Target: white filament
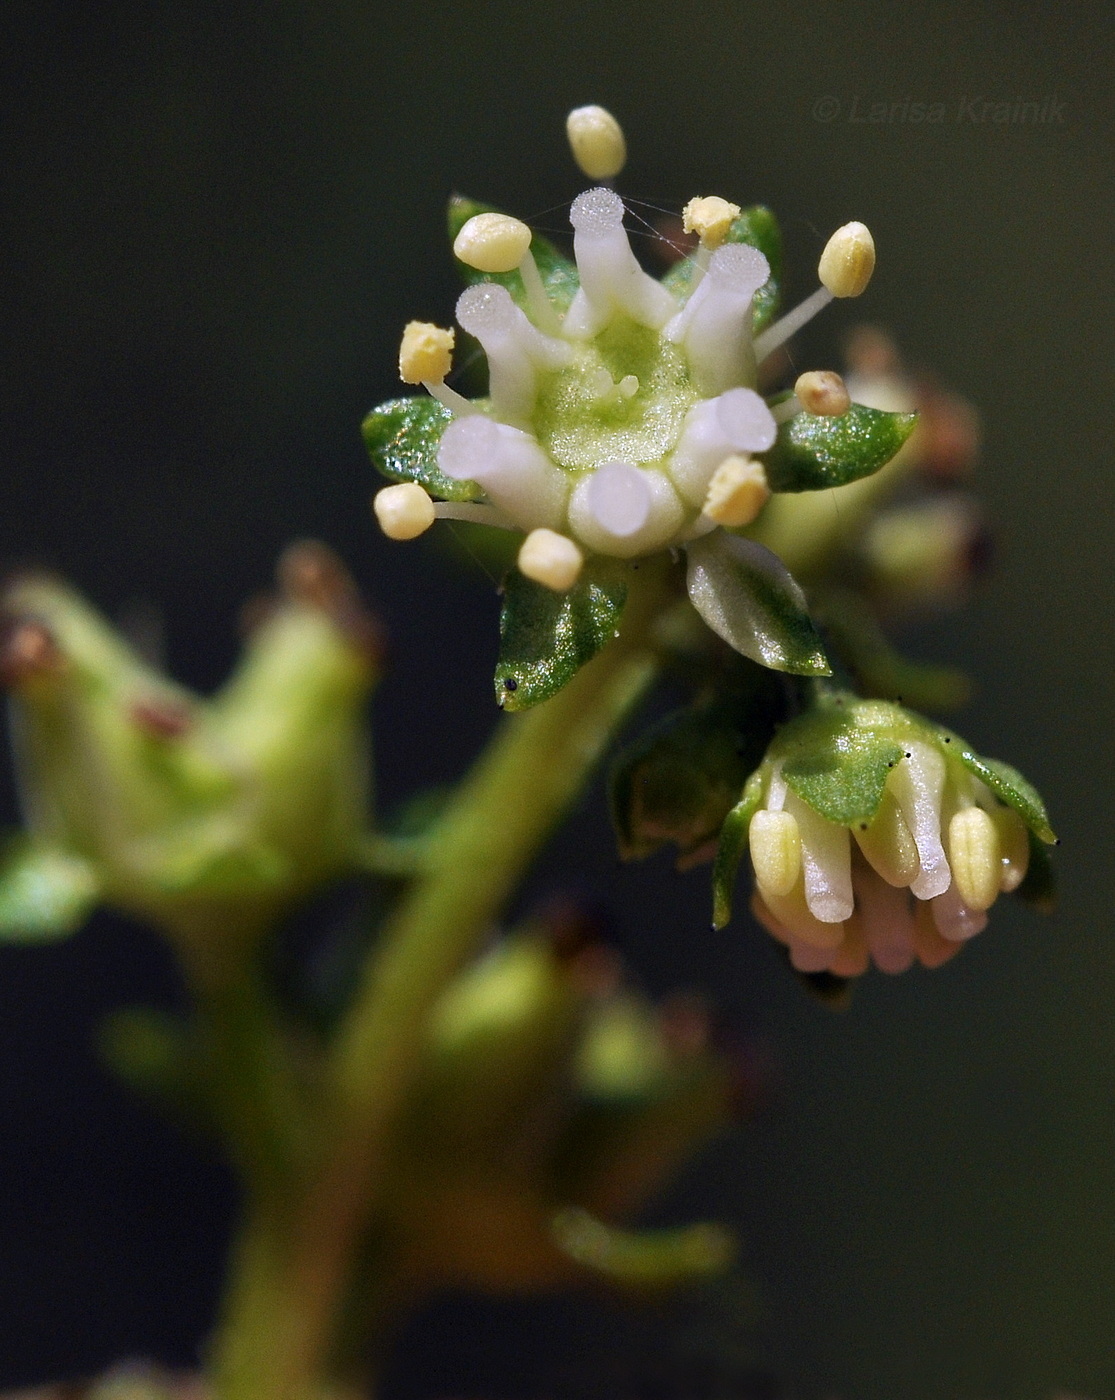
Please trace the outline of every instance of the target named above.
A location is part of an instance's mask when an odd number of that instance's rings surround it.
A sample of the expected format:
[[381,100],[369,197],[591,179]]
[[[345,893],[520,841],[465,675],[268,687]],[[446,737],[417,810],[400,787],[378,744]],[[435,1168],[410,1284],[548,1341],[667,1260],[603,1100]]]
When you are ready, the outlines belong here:
[[754,346],[755,359],[760,363],[806,324],[833,300],[833,294],[821,286],[794,309],[781,318],[756,338]]
[[683,346],[699,390],[711,396],[755,378],[755,359],[751,329],[751,310],[754,293],[769,279],[770,267],[762,253],[747,244],[730,244],[713,252],[707,271],[682,310],[665,329],[666,338]]
[[505,421],[526,423],[533,408],[537,392],[537,372],[541,369],[555,369],[567,363],[572,351],[566,343],[543,335],[514,302],[506,288],[498,284],[481,283],[467,289],[457,301],[456,314],[460,326],[480,342],[488,359],[490,379],[490,395],[495,413]]
[[574,250],[581,285],[566,315],[564,325],[565,334],[578,339],[588,339],[600,332],[618,312],[655,330],[661,329],[678,308],[671,294],[641,268],[630,247],[623,223],[624,207],[619,195],[603,187],[584,192],[573,201],[570,218],[575,231]]
[[524,530],[539,527],[556,528],[563,522],[569,479],[551,460],[530,434],[478,414],[457,418],[445,429],[437,455],[440,471],[454,480],[473,480],[482,486],[492,502]]

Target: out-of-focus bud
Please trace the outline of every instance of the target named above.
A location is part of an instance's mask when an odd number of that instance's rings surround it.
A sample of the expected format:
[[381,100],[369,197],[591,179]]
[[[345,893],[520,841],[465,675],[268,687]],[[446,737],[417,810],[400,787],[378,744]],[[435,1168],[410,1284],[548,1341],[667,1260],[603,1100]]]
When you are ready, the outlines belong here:
[[967,496],[950,495],[886,509],[872,520],[863,539],[862,550],[868,588],[883,609],[892,612],[921,612],[954,605],[987,569],[991,553],[991,537],[976,502]]
[[12,690],[19,780],[29,837],[0,868],[0,935],[46,936],[52,921],[59,933],[73,926],[91,899],[98,897],[182,937],[251,937],[317,884],[358,867],[366,817],[364,701],[376,676],[382,640],[343,567],[325,547],[307,543],[289,549],[280,566],[282,597],[253,631],[239,671],[211,701],[192,695],[146,665],[104,621],[63,583],[33,576],[13,583],[2,602],[20,642],[6,674]]

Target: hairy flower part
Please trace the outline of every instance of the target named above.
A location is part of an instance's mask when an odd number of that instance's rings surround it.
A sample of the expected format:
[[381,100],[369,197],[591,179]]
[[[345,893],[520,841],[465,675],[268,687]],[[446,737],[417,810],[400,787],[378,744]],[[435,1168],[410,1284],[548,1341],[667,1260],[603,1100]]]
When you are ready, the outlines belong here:
[[[1029,825],[1042,840],[1053,840],[1039,802],[1028,804],[1030,787],[1011,769],[1009,783],[998,778],[1000,768],[972,754],[961,741],[893,704],[843,701],[821,714],[811,713],[785,726],[749,783],[751,815],[747,834],[755,880],[753,913],[788,950],[794,967],[803,972],[858,977],[872,962],[884,972],[903,972],[915,961],[932,968],[948,960],[987,924],[987,912],[1000,892],[1017,890],[1026,875],[1030,857]],[[999,795],[972,768],[983,770],[1000,787]]]

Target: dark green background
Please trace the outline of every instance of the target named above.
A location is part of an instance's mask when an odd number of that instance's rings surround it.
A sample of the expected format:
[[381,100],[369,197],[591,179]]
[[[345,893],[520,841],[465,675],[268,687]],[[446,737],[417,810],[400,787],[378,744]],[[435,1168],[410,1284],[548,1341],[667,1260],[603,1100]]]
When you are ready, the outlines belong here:
[[[482,573],[466,584],[434,544],[388,545],[370,525],[358,422],[368,405],[392,393],[398,331],[409,316],[447,320],[455,289],[441,234],[443,197],[458,187],[558,229],[578,184],[563,143],[562,116],[571,104],[601,100],[624,121],[632,154],[621,189],[664,207],[704,192],[771,203],[785,223],[793,293],[805,294],[826,232],[852,217],[870,224],[880,252],[876,278],[859,308],[834,308],[804,349],[822,363],[854,314],[891,324],[912,361],[932,367],[981,406],[987,439],[981,486],[1002,542],[996,576],[964,618],[926,631],[923,650],[970,666],[981,689],[958,726],[981,749],[1016,761],[1046,792],[1062,841],[1063,909],[1052,922],[1007,906],[959,960],[937,974],[865,979],[850,1014],[836,1017],[802,998],[753,928],[709,935],[704,874],[676,880],[665,863],[615,872],[598,800],[556,848],[541,887],[565,874],[618,905],[618,939],[652,989],[701,980],[740,1022],[764,1030],[781,1070],[766,1117],[706,1158],[674,1205],[740,1221],[746,1266],[763,1299],[755,1356],[811,1395],[860,1400],[1037,1400],[1059,1387],[1100,1400],[1115,1398],[1115,957],[1110,850],[1112,606],[1112,22],[1109,10],[967,3],[622,4],[401,6],[389,17],[372,4],[9,3],[4,8],[4,416],[0,551],[57,564],[113,613],[150,598],[166,612],[170,663],[194,685],[214,685],[234,655],[233,614],[292,536],[321,535],[345,553],[389,620],[398,660],[382,695],[379,769],[386,794],[452,775],[489,726],[496,597]],[[173,990],[145,935],[101,917],[71,946],[0,959],[0,1049],[5,1057],[0,1218],[0,1382],[16,1383],[145,1351],[184,1361],[207,1325],[229,1194],[224,1177],[100,1081],[85,1044],[99,1008]],[[1000,127],[967,119],[971,98],[1059,102],[1064,121]],[[945,102],[939,125],[849,121],[854,102]],[[489,1371],[531,1377],[510,1329],[490,1340]],[[813,114],[827,96],[842,108],[828,123]],[[447,1359],[445,1386],[470,1383]]]

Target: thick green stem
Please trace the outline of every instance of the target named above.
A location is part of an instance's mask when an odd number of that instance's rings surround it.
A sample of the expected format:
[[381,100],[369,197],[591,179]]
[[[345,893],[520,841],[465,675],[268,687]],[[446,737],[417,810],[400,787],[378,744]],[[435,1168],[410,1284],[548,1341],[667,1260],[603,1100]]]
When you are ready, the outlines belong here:
[[235,1281],[219,1347],[221,1400],[310,1400],[316,1390],[358,1247],[388,1166],[392,1132],[416,1071],[428,1014],[450,980],[479,947],[546,836],[577,796],[623,718],[654,676],[650,630],[670,596],[670,576],[664,565],[645,566],[634,576],[620,635],[557,696],[537,708],[501,721],[493,741],[460,786],[433,839],[430,863],[380,934],[375,955],[337,1043],[333,1060],[332,1093],[319,1169],[310,1184],[279,1258],[265,1266],[276,1273],[253,1290],[265,1297],[271,1325],[260,1329],[260,1345],[250,1344],[251,1319],[238,1314]]

